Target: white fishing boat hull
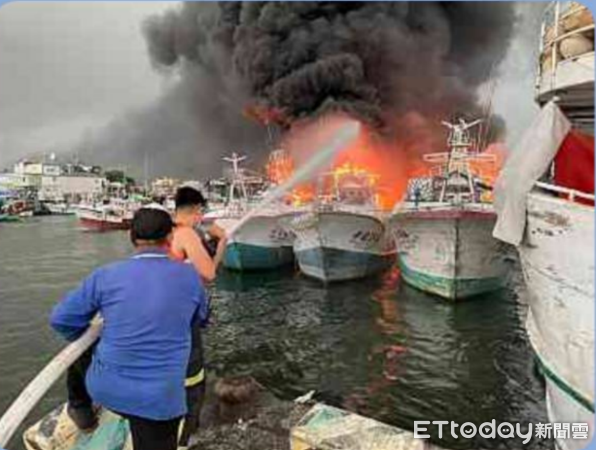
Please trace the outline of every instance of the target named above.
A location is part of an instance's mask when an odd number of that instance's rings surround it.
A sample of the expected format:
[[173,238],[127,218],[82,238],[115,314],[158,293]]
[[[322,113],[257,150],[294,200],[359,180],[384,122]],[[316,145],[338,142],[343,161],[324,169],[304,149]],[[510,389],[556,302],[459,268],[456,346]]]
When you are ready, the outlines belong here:
[[497,216],[489,205],[475,205],[453,206],[446,204],[419,207],[406,203],[393,213],[391,220],[392,228],[398,250],[398,261],[401,275],[405,282],[423,291],[453,300],[475,296],[501,288],[507,282],[509,270],[511,264],[506,245],[493,238],[491,233]]
[[53,215],[74,215],[76,214],[76,210],[72,208],[68,205],[65,203],[46,203],[45,205],[51,213]]
[[[245,223],[230,237],[226,247],[226,251],[222,263],[228,269],[244,271],[275,269],[293,263],[293,252],[292,247],[294,238],[293,234],[282,227],[280,221],[291,217],[293,213],[264,212],[252,217]],[[225,229],[230,229],[241,217],[219,218],[216,223]]]
[[528,293],[529,312],[527,323],[529,337],[538,359],[539,366],[546,380],[546,395],[548,412],[551,422],[589,424],[588,440],[556,439],[562,450],[578,450],[584,448],[592,437],[594,422],[594,208],[549,195],[533,191],[528,196],[526,237],[518,249]]
[[385,222],[375,215],[342,211],[334,211],[318,212],[304,212],[293,219],[288,225],[296,236],[294,243],[294,253],[301,271],[305,275],[326,282],[342,281],[362,278],[380,272],[394,263],[396,250]]
[[76,212],[77,217],[83,227],[89,230],[98,231],[125,230],[130,229],[132,219],[133,218],[123,212],[120,214],[115,214],[105,207],[100,207],[96,208],[92,207],[79,207]]

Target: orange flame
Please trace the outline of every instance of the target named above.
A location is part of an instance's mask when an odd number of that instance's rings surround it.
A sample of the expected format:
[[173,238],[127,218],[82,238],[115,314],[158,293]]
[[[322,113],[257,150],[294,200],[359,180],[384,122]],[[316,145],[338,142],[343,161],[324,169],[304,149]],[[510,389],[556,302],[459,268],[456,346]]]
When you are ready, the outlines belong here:
[[283,153],[278,153],[274,152],[271,156],[266,166],[266,171],[268,178],[272,183],[281,184],[288,180],[295,170],[294,163],[291,157]]
[[[361,130],[356,140],[336,156],[329,170],[335,179],[348,176],[368,177],[370,187],[374,190],[378,207],[384,210],[390,210],[403,198],[409,178],[425,176],[429,176],[434,165],[423,161],[421,149],[434,150],[439,144],[431,145],[432,142],[420,141],[414,150],[407,150],[406,145],[397,141],[389,142],[380,138],[362,123]],[[495,155],[495,161],[474,161],[470,163],[471,170],[488,185],[493,185],[503,163],[506,153],[503,144],[491,144],[483,154]],[[277,157],[270,160],[267,166],[267,173],[271,181],[277,184],[281,184],[290,178],[296,167],[294,160],[288,153],[279,153]],[[285,199],[295,205],[301,205],[312,201],[315,196],[316,179],[295,188]],[[302,150],[291,154],[299,160],[305,157]]]
[[[367,177],[370,187],[374,190],[378,208],[390,210],[401,197],[407,184],[407,166],[404,154],[398,150],[383,142],[362,125],[360,134],[354,142],[338,154],[332,164],[330,171],[336,179],[351,175]],[[289,179],[296,168],[293,159],[287,154],[281,158],[279,153],[274,152],[267,165],[267,175],[272,182],[280,184]],[[300,205],[312,201],[315,195],[315,188],[316,180],[312,180],[295,188],[289,196],[289,200],[295,205]]]
[[334,173],[341,174],[366,175],[369,179],[376,195],[378,207],[385,210],[390,210],[400,199],[407,185],[407,162],[405,154],[396,144],[392,145],[382,141],[363,125],[359,137],[347,148],[338,155],[334,163]]

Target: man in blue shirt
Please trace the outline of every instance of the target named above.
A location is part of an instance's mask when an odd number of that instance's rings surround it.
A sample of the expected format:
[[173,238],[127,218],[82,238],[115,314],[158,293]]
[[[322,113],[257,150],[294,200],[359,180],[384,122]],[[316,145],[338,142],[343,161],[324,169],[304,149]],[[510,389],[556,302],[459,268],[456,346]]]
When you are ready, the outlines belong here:
[[177,434],[180,418],[186,413],[185,378],[190,351],[191,327],[195,321],[206,322],[208,318],[208,304],[200,278],[192,266],[168,259],[168,247],[171,240],[173,224],[167,211],[154,207],[137,210],[132,223],[131,238],[137,252],[129,259],[99,268],[54,308],[51,318],[52,327],[70,341],[78,338],[86,329],[95,315],[99,313],[103,317],[104,325],[100,340],[93,353],[92,361],[86,373],[86,387],[93,401],[129,419],[134,450],[175,450],[177,446]]

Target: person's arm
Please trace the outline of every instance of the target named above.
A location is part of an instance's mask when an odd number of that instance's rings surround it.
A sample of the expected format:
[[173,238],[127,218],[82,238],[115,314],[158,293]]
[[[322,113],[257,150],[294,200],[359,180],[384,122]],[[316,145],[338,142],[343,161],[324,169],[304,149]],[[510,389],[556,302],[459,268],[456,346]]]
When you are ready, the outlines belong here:
[[214,222],[207,231],[207,233],[219,240],[216,248],[216,252],[213,258],[214,264],[218,267],[222,260],[225,253],[226,246],[227,242],[227,238],[226,231],[221,227]]
[[50,323],[53,329],[63,336],[67,340],[71,341],[75,340],[82,335],[99,309],[98,271],[96,271],[83,281],[78,288],[68,293],[64,299],[53,308],[50,319]]
[[208,234],[218,239],[221,239],[226,237],[226,233],[224,229],[220,226],[215,223],[214,223],[209,226],[209,227],[207,231]]
[[214,260],[212,260],[196,232],[191,229],[185,229],[180,231],[183,233],[182,240],[182,248],[188,259],[193,265],[198,273],[205,281],[209,282],[214,280],[216,275],[217,265]]
[[224,233],[219,239],[217,245],[216,252],[213,258],[213,261],[215,265],[216,269],[220,266],[219,265],[223,259],[225,253],[227,242],[227,237]]

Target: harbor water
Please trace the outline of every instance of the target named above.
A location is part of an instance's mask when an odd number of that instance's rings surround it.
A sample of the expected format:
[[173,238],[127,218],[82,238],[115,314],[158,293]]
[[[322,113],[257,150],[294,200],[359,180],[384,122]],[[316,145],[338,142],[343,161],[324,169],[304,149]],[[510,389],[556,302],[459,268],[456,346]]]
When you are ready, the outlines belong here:
[[[518,297],[524,295],[518,277],[507,290],[455,305],[411,289],[401,282],[396,268],[381,276],[361,281],[324,286],[289,270],[260,274],[221,273],[215,285],[210,287],[213,309],[212,322],[205,338],[209,373],[213,376],[250,374],[281,398],[290,399],[315,389],[317,399],[403,428],[413,429],[413,420],[448,420],[480,424],[488,420],[526,424],[547,421],[543,387],[535,371],[533,356],[523,326],[524,309]],[[43,217],[20,223],[0,224],[0,411],[4,411],[24,387],[64,344],[49,328],[48,317],[52,305],[96,266],[125,256],[132,250],[126,232],[94,233],[81,231],[75,217]],[[520,448],[519,440],[457,439],[447,435],[433,441],[446,448]],[[29,419],[28,424],[64,400],[64,382],[54,388]],[[525,448],[550,450],[552,442],[533,439]],[[16,438],[12,449],[22,447]]]

